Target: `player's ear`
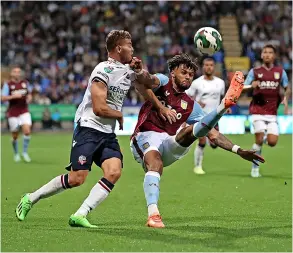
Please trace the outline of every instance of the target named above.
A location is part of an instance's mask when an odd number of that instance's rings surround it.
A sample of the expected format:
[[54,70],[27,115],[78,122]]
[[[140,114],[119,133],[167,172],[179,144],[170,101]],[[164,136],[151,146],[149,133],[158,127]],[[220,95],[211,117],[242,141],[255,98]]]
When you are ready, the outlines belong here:
[[172,77],[175,77],[174,70],[172,70],[170,74],[171,74]]
[[118,54],[122,53],[121,52],[121,46],[119,44],[117,47]]

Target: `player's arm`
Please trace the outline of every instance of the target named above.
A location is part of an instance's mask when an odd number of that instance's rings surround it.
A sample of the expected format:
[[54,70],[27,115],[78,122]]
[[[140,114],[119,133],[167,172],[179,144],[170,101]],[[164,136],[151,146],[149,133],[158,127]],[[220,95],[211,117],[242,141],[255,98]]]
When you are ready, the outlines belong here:
[[9,101],[14,99],[18,99],[22,98],[22,95],[21,94],[17,94],[9,95],[9,88],[7,84],[5,83],[2,88],[1,95],[1,102],[4,102]]
[[107,118],[117,119],[120,125],[120,129],[122,130],[123,128],[123,116],[122,112],[113,109],[108,106],[106,102],[107,96],[107,87],[105,83],[96,79],[95,78],[93,82],[92,80],[91,89],[91,96],[93,107],[93,111],[95,115],[100,117]]
[[158,88],[167,84],[169,80],[165,75],[161,74],[157,74],[155,75],[151,75],[153,80],[153,83],[149,84],[141,83],[136,80],[135,82],[135,86],[139,93],[147,100],[151,102],[158,112],[159,116],[165,120],[167,119],[171,125],[173,123],[171,122],[176,122],[176,112],[175,112],[168,108],[163,105],[158,99],[154,93],[154,91],[158,89]]
[[260,82],[255,80],[253,69],[251,69],[248,74],[244,82],[244,87],[243,89],[244,91],[249,90],[253,88],[256,88],[260,83]]
[[257,162],[264,163],[265,161],[263,158],[255,153],[257,151],[245,150],[241,149],[240,146],[234,144],[226,137],[218,131],[217,130],[213,128],[208,134],[207,137],[218,146],[221,148],[226,150],[237,154],[243,158],[244,159],[252,162],[257,165],[258,165]]

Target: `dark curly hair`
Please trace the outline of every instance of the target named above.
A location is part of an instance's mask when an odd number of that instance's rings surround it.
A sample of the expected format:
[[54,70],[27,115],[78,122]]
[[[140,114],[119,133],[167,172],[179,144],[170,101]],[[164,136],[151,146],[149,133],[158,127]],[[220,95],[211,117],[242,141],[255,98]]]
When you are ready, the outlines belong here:
[[188,54],[179,54],[181,55],[176,55],[167,61],[168,67],[170,72],[181,65],[181,64],[186,65],[186,67],[193,69],[195,73],[198,69],[198,67],[197,65]]

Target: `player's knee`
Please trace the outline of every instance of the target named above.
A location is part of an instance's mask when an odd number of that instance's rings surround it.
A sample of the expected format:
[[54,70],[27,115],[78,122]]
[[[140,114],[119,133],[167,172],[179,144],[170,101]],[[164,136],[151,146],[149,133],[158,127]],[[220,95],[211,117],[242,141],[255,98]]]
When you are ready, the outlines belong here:
[[122,172],[120,167],[116,167],[112,166],[114,167],[110,167],[106,170],[108,171],[105,171],[104,176],[107,180],[114,184],[121,176],[121,174]]
[[161,159],[155,159],[149,162],[145,162],[146,167],[148,171],[152,171],[157,172],[161,175],[162,175],[163,169],[163,163]]
[[211,148],[216,149],[218,146],[216,144],[212,143],[210,143]]
[[269,141],[268,139],[268,144],[271,148],[272,147],[276,146],[277,142],[277,140]]
[[14,141],[18,139],[18,133],[12,133],[12,138]]
[[72,187],[76,187],[82,185],[85,181],[88,174],[88,171],[74,171],[70,173],[69,178],[69,185]]
[[26,129],[28,130],[24,130],[23,133],[25,136],[30,136],[31,133],[30,129]]

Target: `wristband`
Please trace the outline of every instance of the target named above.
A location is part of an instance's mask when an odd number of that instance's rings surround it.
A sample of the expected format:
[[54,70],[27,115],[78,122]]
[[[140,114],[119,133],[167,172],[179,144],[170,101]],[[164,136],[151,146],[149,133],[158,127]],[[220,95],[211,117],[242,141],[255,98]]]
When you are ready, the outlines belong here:
[[241,147],[237,145],[234,145],[232,148],[232,152],[237,154],[238,149]]

